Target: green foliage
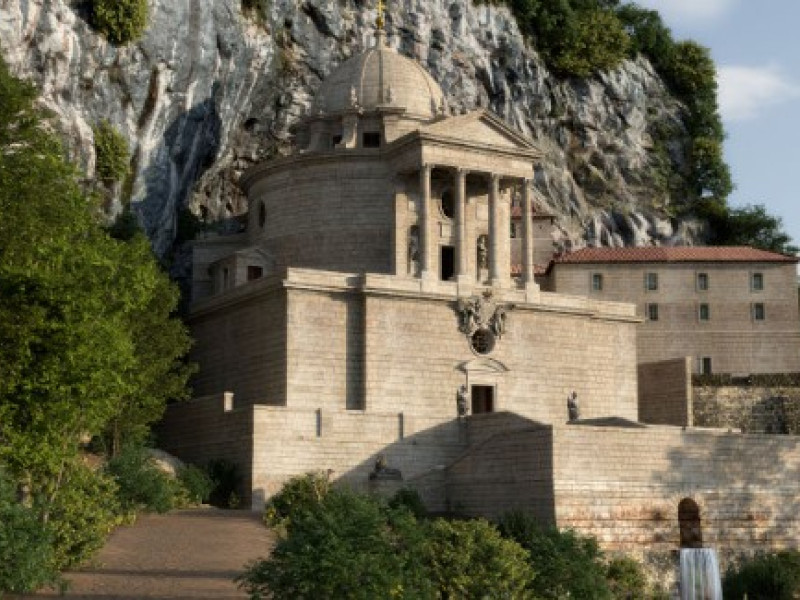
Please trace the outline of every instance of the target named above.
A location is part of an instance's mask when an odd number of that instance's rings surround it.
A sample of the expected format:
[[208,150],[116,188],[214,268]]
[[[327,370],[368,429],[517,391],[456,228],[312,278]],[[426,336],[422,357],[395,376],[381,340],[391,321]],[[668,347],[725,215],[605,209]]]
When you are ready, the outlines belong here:
[[603,555],[595,539],[590,537],[585,537],[571,530],[560,531],[554,528],[541,528],[533,517],[521,512],[513,512],[505,515],[500,521],[499,528],[503,535],[517,542],[529,552],[531,566],[537,575],[531,587],[538,597],[558,599],[566,597],[581,598],[591,598],[595,600],[611,599],[611,593],[606,577],[606,569]]
[[119,500],[122,510],[127,513],[136,512],[140,510],[162,513],[169,511],[175,506],[176,496],[179,492],[178,484],[155,466],[144,448],[135,446],[127,446],[115,457],[108,462],[107,467],[108,472],[113,476],[119,488]]
[[406,508],[416,519],[421,519],[427,516],[428,512],[420,495],[414,488],[402,488],[396,492],[388,502],[389,507],[395,509]]
[[762,205],[748,205],[738,208],[731,208],[726,205],[710,200],[705,200],[697,205],[696,211],[698,215],[708,221],[712,234],[711,242],[716,245],[746,245],[771,251],[793,255],[798,253],[798,247],[792,244],[789,235],[785,233],[781,219],[767,213],[766,208]]
[[432,590],[421,561],[424,536],[414,517],[406,510],[395,511],[366,496],[340,491],[330,491],[308,509],[293,512],[287,535],[278,542],[269,559],[252,563],[238,582],[253,598],[291,598],[295,599],[340,598],[371,600],[375,598],[432,598]]
[[148,20],[148,5],[147,0],[92,0],[92,25],[111,42],[116,45],[123,45],[140,38],[146,29]]
[[279,493],[270,498],[265,508],[264,518],[267,525],[274,527],[281,526],[288,526],[297,516],[314,508],[324,499],[331,489],[330,482],[327,474],[322,472],[312,472],[291,479],[285,484]]
[[428,541],[425,548],[425,561],[430,573],[429,577],[437,589],[437,598],[515,598],[532,597],[529,587],[534,580],[534,572],[528,562],[528,553],[516,542],[503,538],[495,527],[483,519],[464,521],[451,521],[437,518],[426,529]]
[[183,489],[183,494],[190,504],[200,504],[207,501],[214,487],[214,483],[209,475],[203,470],[193,465],[186,465],[178,470],[178,481]]
[[606,576],[612,596],[615,600],[641,600],[652,596],[649,592],[647,579],[641,564],[633,558],[624,556],[616,556],[609,561]]
[[93,128],[96,160],[96,174],[97,178],[106,182],[115,182],[124,178],[129,172],[130,153],[126,139],[109,122],[104,120]]
[[103,545],[108,534],[120,521],[120,507],[117,497],[118,488],[113,478],[100,471],[94,471],[77,461],[68,466],[64,474],[64,481],[46,509],[48,516],[48,526],[53,535],[56,568],[62,570],[79,564],[92,557]]
[[725,575],[723,582],[723,594],[725,598],[742,598],[746,595],[749,600],[790,600],[797,597],[800,593],[800,554],[796,551],[785,551],[778,553],[758,556],[728,571]]
[[97,208],[78,185],[78,173],[65,161],[59,143],[44,126],[45,115],[34,107],[35,91],[29,84],[13,78],[0,60],[0,215],[0,312],[0,436],[0,457],[8,466],[11,476],[24,483],[43,508],[49,506],[65,481],[64,472],[77,458],[81,438],[107,432],[115,419],[124,429],[138,431],[161,414],[166,395],[181,398],[190,370],[179,360],[189,346],[185,328],[170,316],[177,302],[177,293],[157,265],[143,236],[120,242],[110,237],[95,217]]
[[209,462],[206,470],[212,482],[212,490],[209,496],[209,503],[220,508],[236,508],[238,505],[238,495],[242,479],[241,473],[237,464],[225,459],[216,459]]
[[0,598],[4,592],[24,593],[32,591],[43,585],[57,583],[57,572],[54,566],[51,533],[40,521],[36,512],[18,502],[13,484],[0,467]]

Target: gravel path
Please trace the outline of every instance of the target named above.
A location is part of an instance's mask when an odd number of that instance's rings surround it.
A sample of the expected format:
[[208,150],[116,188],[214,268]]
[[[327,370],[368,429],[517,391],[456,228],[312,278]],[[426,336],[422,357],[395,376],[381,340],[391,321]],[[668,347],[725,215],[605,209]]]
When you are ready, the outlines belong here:
[[[232,580],[247,562],[267,554],[272,545],[272,537],[257,514],[246,511],[226,511],[210,508],[174,511],[166,515],[142,515],[133,526],[117,528],[91,565],[65,575],[72,585],[64,597],[73,599],[110,600],[162,599],[167,600],[216,599],[221,600],[246,598],[246,594],[238,590]],[[19,598],[41,598],[55,596],[57,592],[47,592]]]

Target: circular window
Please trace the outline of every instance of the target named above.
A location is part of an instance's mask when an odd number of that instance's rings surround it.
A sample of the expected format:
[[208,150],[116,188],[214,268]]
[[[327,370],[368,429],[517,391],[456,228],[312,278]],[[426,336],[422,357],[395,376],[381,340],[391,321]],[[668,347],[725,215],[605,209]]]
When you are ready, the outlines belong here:
[[455,210],[455,205],[454,198],[452,190],[448,189],[442,193],[440,204],[441,206],[441,211],[445,217],[452,219],[454,218]]
[[484,355],[489,353],[494,349],[495,343],[495,337],[487,328],[480,328],[471,335],[471,346],[476,353]]
[[263,229],[265,225],[266,221],[266,209],[264,203],[260,203],[259,206],[259,227]]

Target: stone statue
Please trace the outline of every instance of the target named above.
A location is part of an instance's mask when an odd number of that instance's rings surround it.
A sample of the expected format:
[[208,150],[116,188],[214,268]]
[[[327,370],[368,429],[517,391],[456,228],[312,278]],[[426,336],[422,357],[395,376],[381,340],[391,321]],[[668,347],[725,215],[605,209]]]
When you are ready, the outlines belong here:
[[380,454],[377,458],[372,472],[368,475],[370,480],[402,480],[402,475],[400,470],[398,469],[388,467],[386,459],[384,455]]
[[410,228],[408,240],[408,250],[409,270],[412,274],[416,272],[416,268],[419,263],[420,255],[419,232],[418,227],[414,226]]
[[482,269],[488,269],[488,253],[487,240],[485,235],[481,235],[478,239],[477,244],[477,251],[478,267]]
[[355,86],[352,86],[350,92],[350,103],[352,108],[357,108],[359,107],[358,96]]
[[576,391],[572,391],[568,396],[567,402],[569,421],[575,421],[580,418],[578,400]]
[[468,335],[472,334],[480,325],[480,300],[476,298],[471,299],[458,299],[458,311],[460,319],[459,327],[459,331]]
[[457,395],[457,413],[459,417],[463,417],[467,416],[468,412],[468,390],[466,385],[461,385],[458,390]]
[[505,331],[505,322],[507,313],[506,308],[502,306],[498,306],[493,315],[490,322],[490,329],[497,338],[502,338]]
[[394,100],[394,94],[392,86],[388,86],[385,91],[385,102],[388,104],[392,104]]

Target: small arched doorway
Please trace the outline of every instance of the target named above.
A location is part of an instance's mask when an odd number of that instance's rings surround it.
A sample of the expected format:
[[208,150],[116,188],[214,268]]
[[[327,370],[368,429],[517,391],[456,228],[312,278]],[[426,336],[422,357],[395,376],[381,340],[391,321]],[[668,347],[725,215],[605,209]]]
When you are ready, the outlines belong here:
[[689,498],[683,498],[678,505],[678,515],[680,531],[680,548],[699,548],[703,547],[702,526],[699,506],[693,499]]

